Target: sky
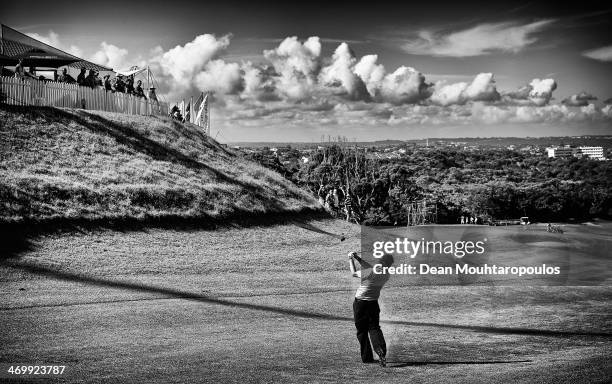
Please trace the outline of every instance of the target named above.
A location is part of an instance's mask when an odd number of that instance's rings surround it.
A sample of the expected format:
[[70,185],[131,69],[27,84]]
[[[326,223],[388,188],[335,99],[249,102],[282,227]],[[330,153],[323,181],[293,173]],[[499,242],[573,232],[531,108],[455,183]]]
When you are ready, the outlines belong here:
[[410,2],[299,2],[253,1],[246,4],[230,1],[117,2],[112,0],[101,2],[59,0],[51,2],[3,3],[0,7],[0,22],[61,49],[115,69],[149,65],[157,79],[161,95],[170,103],[199,96],[200,92],[211,92],[211,133],[221,141],[319,141],[324,136],[343,136],[354,140],[409,139],[430,137],[547,136],[595,134],[612,134],[612,38],[609,32],[612,22],[612,5],[603,1],[584,1],[563,5],[540,2],[446,2],[432,1]]

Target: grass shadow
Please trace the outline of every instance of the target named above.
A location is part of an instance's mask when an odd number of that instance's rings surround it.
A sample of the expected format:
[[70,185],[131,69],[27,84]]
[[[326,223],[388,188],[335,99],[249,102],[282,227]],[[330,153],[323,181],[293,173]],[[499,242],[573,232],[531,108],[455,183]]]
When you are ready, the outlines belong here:
[[34,250],[34,246],[32,240],[34,236],[26,230],[18,226],[0,225],[0,263],[6,260],[15,259],[19,258],[24,253]]
[[150,229],[162,229],[183,231],[216,230],[221,228],[252,227],[267,227],[293,222],[298,215],[303,221],[318,220],[329,220],[333,219],[328,213],[323,210],[306,209],[276,212],[261,213],[237,210],[231,214],[219,217],[202,214],[195,216],[167,215],[138,217],[100,218],[76,218],[56,217],[45,219],[28,219],[15,223],[0,223],[0,261],[18,258],[21,254],[33,250],[32,241],[41,236],[56,234],[77,234],[88,235],[95,231],[108,230],[121,232],[144,231]]

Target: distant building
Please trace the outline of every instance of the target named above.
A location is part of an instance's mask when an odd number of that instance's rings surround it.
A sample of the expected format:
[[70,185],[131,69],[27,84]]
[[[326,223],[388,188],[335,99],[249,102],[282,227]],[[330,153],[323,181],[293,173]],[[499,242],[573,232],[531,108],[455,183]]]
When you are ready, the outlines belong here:
[[603,147],[589,147],[585,146],[577,147],[573,147],[566,145],[562,147],[551,147],[546,149],[549,158],[575,157],[587,157],[591,159],[601,160],[605,160],[604,154]]
[[601,160],[605,160],[603,147],[592,147],[582,146],[578,148],[581,152],[583,156],[586,156],[592,159]]
[[547,148],[548,157],[551,158],[558,158],[575,156],[579,149],[566,145],[562,147],[553,147]]

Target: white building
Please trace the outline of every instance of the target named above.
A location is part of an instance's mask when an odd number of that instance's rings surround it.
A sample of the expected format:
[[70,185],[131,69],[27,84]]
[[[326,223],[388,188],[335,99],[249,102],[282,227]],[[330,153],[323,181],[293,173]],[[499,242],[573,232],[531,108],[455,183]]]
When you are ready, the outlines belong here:
[[582,146],[578,148],[584,157],[585,156],[586,156],[592,159],[601,160],[605,160],[604,154],[603,147],[592,147]]
[[604,154],[603,147],[589,147],[585,146],[577,147],[573,147],[566,145],[562,147],[555,147],[547,148],[547,153],[549,158],[572,157],[570,156],[579,157],[587,157],[591,159],[603,160],[605,159]]
[[569,157],[573,156],[578,152],[577,148],[573,148],[568,145],[566,145],[562,147],[553,147],[547,148],[548,157],[551,158]]

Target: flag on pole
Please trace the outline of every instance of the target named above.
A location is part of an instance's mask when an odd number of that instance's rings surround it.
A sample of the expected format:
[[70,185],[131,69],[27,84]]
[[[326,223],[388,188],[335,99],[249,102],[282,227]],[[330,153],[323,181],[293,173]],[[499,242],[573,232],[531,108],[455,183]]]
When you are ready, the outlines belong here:
[[185,109],[185,103],[183,99],[178,105],[179,110],[181,115],[181,119],[184,115]]
[[187,105],[185,109],[184,122],[190,122],[190,112],[191,100]]
[[204,97],[202,102],[200,105],[200,107],[195,119],[195,124],[199,126],[204,127],[207,134],[208,134],[208,128],[209,124],[208,119],[209,115],[208,110],[208,92]]

